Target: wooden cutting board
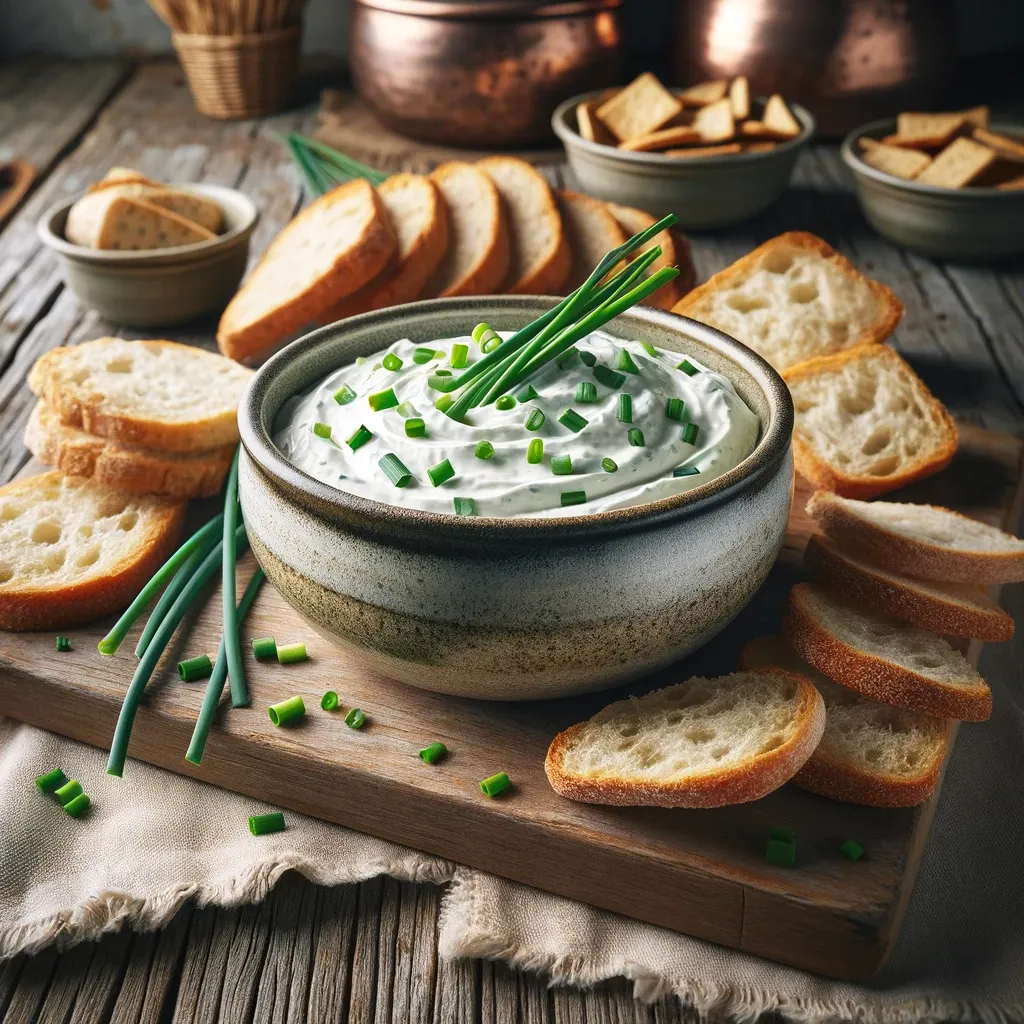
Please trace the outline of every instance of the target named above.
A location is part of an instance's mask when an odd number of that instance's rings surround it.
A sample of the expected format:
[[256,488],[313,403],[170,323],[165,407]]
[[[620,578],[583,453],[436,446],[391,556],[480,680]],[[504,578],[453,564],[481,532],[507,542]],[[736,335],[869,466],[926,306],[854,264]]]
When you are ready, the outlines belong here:
[[[918,809],[891,811],[840,804],[788,786],[757,803],[709,811],[607,808],[570,803],[553,793],[542,771],[546,746],[558,731],[627,692],[641,692],[691,675],[731,671],[742,642],[763,631],[778,631],[782,599],[799,574],[799,556],[813,527],[802,510],[809,490],[800,480],[784,549],[770,579],[739,618],[702,651],[658,676],[624,690],[559,701],[497,704],[441,697],[358,674],[268,586],[264,587],[244,628],[244,635],[306,640],[312,660],[299,666],[248,663],[252,708],[222,711],[199,769],[183,760],[204,687],[178,682],[174,666],[182,657],[215,651],[219,637],[220,601],[213,598],[167,653],[136,720],[130,751],[133,757],[291,809],[349,826],[578,900],[792,965],[845,979],[866,979],[880,966],[894,941],[913,885],[937,797]],[[0,712],[99,747],[108,748],[123,693],[134,668],[134,633],[115,658],[102,658],[94,649],[105,624],[71,634],[73,652],[55,656],[53,635],[0,634]],[[1015,528],[1021,506],[1021,440],[964,427],[959,457],[945,472],[897,496],[948,505],[990,522]],[[770,868],[762,858],[771,826],[792,827],[798,836],[798,867]],[[274,728],[265,706],[297,692],[307,701],[308,717],[296,728]],[[370,720],[358,733],[344,726],[342,714],[321,712],[318,699],[327,688],[337,690],[345,708],[363,707]],[[497,800],[481,796],[477,781],[502,769],[510,773],[515,789]],[[416,751],[434,739],[445,741],[452,755],[438,767],[423,764]],[[866,847],[867,856],[856,864],[843,859],[837,847],[851,837]],[[240,568],[240,584],[252,573],[251,555]]]

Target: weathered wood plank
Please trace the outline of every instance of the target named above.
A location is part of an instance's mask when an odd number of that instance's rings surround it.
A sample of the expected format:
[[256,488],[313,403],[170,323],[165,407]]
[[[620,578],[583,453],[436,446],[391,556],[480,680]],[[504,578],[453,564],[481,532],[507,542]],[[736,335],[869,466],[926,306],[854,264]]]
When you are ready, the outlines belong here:
[[[24,956],[19,956],[0,963],[0,1019],[3,1019],[16,990],[18,981],[28,959]],[[0,77],[0,86],[3,81]]]
[[[219,910],[214,907],[206,907],[198,910],[192,915],[178,987],[173,1018],[175,1024],[191,1024],[198,1019],[198,1014],[204,992],[203,980],[210,962],[210,953]],[[213,1006],[214,1013],[219,1000],[219,988]]]
[[134,937],[130,931],[124,931],[107,937],[95,945],[95,950],[77,996],[68,1024],[92,1024],[109,1021],[129,958],[130,950]]
[[199,1010],[195,1018],[197,1024],[222,1020],[247,1020],[251,1018],[256,1003],[262,971],[269,942],[269,929],[273,914],[273,903],[268,900],[258,904],[218,911],[210,952],[210,960],[203,979],[203,989],[198,1002]]
[[320,889],[320,898],[314,919],[310,924],[314,932],[313,976],[314,982],[311,986],[307,1015],[309,1024],[332,1024],[345,1019],[350,993],[351,962],[354,951],[358,900],[358,888],[354,886],[339,886]]
[[437,920],[440,912],[441,890],[434,886],[402,883],[400,887],[400,907],[394,953],[395,966],[387,1017],[378,1013],[378,1020],[396,1024],[428,1024],[432,1017],[437,976]]
[[438,968],[433,1017],[434,1024],[476,1024],[480,996],[479,991],[480,962],[472,960],[454,960],[440,959]]
[[37,1018],[38,1024],[65,1024],[69,1017],[76,1002],[76,998],[84,982],[97,947],[90,942],[77,945],[61,956],[55,969],[44,1001]]
[[[306,902],[312,888],[296,874],[288,873],[278,882],[267,901],[271,914],[270,920],[266,922],[267,941],[266,952],[259,975],[253,1018],[268,1024],[286,1024],[290,1021],[299,1022],[304,1019],[305,995],[308,989],[310,962],[295,945],[301,928],[305,932],[312,904]],[[304,945],[311,954],[308,937]],[[225,1014],[224,1019],[237,1019]],[[307,916],[300,917],[304,909]]]
[[17,985],[10,999],[4,1019],[4,1024],[31,1024],[36,1020],[37,1014],[45,999],[58,959],[56,948],[50,947],[34,957],[27,959],[17,979]]
[[383,879],[377,878],[362,884],[359,889],[359,894],[356,930],[351,969],[350,998],[348,1024],[370,1024],[374,1018],[377,987],[378,935],[383,889]]

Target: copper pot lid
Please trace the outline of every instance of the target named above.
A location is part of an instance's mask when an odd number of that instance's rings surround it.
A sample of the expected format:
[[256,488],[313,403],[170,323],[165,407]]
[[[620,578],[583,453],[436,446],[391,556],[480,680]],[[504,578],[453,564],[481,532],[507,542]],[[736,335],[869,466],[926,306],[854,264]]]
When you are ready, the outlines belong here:
[[564,17],[590,13],[620,7],[624,0],[356,0],[357,5],[394,13],[431,18],[459,18]]

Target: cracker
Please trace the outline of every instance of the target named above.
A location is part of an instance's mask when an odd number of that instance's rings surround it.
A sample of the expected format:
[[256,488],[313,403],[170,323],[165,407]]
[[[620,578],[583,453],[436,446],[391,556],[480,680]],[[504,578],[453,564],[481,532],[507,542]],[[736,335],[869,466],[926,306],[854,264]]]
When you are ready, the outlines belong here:
[[[950,113],[940,114],[905,112],[898,115],[897,120],[896,144],[914,148],[943,148],[967,125],[967,116],[962,113]],[[882,141],[887,142],[893,141],[888,138]]]
[[733,138],[735,134],[735,124],[733,116],[731,103],[728,98],[723,98],[702,108],[695,118],[693,127],[699,134],[701,141],[711,144],[725,142]]
[[621,143],[619,148],[628,151],[656,151],[663,150],[676,146],[703,141],[703,137],[697,129],[687,126],[676,126],[667,128]]
[[750,101],[748,79],[744,76],[739,76],[732,81],[729,87],[729,97],[732,108],[733,117],[738,121],[744,120],[750,116]]
[[678,97],[686,107],[703,107],[720,100],[726,96],[729,84],[726,79],[702,82],[692,86],[678,93]]
[[961,137],[956,139],[936,156],[929,166],[922,171],[915,180],[920,183],[949,188],[960,188],[968,185],[995,163],[998,157],[994,151],[970,139]]
[[645,72],[618,93],[603,103],[596,111],[596,115],[620,141],[627,141],[654,132],[679,113],[682,108],[681,102],[666,89],[652,73]]
[[606,145],[615,146],[617,141],[609,129],[597,118],[596,113],[600,101],[593,100],[580,102],[576,108],[577,127],[581,137],[590,141]]
[[1013,137],[992,132],[985,128],[976,128],[972,133],[974,140],[993,149],[1004,159],[1016,162],[1024,162],[1024,143]]
[[778,142],[769,140],[763,141],[756,141],[744,143],[741,151],[754,153],[771,151],[777,147]]
[[979,128],[988,129],[990,120],[990,107],[981,105],[958,112],[965,118],[966,122],[974,128]]
[[699,147],[683,148],[668,150],[665,155],[678,158],[689,158],[693,159],[725,155],[736,154],[743,151],[743,146],[739,143],[725,143],[727,144]]
[[932,161],[931,157],[921,151],[884,144],[868,138],[861,138],[861,157],[868,165],[897,177],[909,180],[917,177]]
[[1002,182],[995,186],[997,190],[1004,191],[1009,191],[1024,190],[1024,173],[1014,178]]
[[801,125],[790,110],[781,95],[773,94],[766,102],[762,118],[765,128],[781,138],[793,138],[801,133]]

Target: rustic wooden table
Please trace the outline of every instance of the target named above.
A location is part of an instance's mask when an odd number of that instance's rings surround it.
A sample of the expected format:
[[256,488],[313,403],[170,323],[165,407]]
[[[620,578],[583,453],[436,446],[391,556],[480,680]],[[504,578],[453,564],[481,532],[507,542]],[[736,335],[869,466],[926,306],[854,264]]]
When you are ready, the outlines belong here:
[[[628,984],[615,981],[588,992],[547,988],[544,979],[491,963],[439,961],[435,926],[442,893],[434,887],[377,879],[358,886],[321,888],[287,875],[264,903],[239,909],[187,908],[162,933],[112,935],[101,942],[0,963],[0,1015],[4,1022],[103,1022],[312,1021],[623,1022],[673,1022],[695,1019],[678,1000],[647,1006],[632,1001]],[[216,123],[196,115],[177,66],[165,63],[136,66],[114,61],[79,64],[34,58],[0,66],[0,160],[21,156],[36,166],[40,180],[0,236],[0,484],[14,476],[29,458],[20,437],[33,400],[24,382],[29,367],[44,350],[110,333],[136,337],[83,308],[64,286],[56,262],[38,241],[34,225],[45,208],[100,176],[112,165],[129,165],[161,179],[215,182],[242,188],[259,203],[263,215],[252,244],[258,254],[304,201],[301,187],[276,133],[312,129],[316,119],[313,105],[260,122]],[[874,234],[861,217],[834,146],[816,146],[801,158],[791,190],[773,210],[741,228],[693,239],[701,279],[783,229],[814,230],[849,255],[863,269],[893,286],[907,307],[895,343],[958,418],[997,430],[1024,435],[1024,263],[989,269],[942,265],[898,251]],[[171,333],[173,338],[211,344],[212,321]],[[551,180],[567,184],[567,169],[549,168]]]

